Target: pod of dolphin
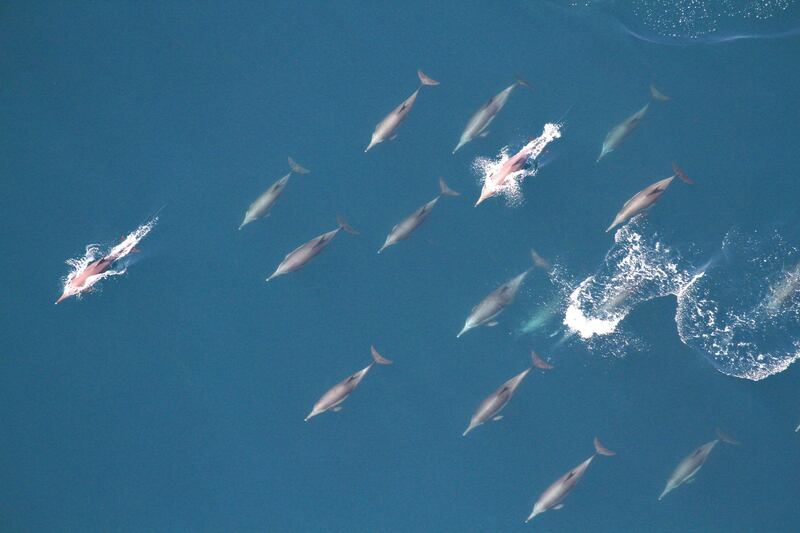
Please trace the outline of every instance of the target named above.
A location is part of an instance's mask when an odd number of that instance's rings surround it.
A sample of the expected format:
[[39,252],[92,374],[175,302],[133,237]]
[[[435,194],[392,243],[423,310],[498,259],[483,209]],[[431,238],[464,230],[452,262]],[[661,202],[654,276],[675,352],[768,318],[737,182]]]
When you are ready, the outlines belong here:
[[[512,304],[526,278],[537,268],[547,271],[553,266],[535,251],[531,251],[532,265],[488,294],[471,309],[457,338],[480,326],[495,326],[499,315]],[[463,433],[464,437],[487,422],[502,420],[501,412],[509,403],[528,375],[535,371],[544,374],[554,366],[532,351],[530,365],[509,379],[479,403]],[[593,454],[559,478],[544,490],[535,502],[526,522],[547,511],[561,509],[567,496],[573,491],[595,457],[616,455],[595,436]],[[372,346],[370,363],[333,386],[316,401],[305,420],[309,420],[328,411],[338,412],[373,367],[391,365],[393,361],[383,356]],[[338,215],[336,227],[300,245],[286,255],[266,281],[300,270],[325,249],[342,230],[355,236],[359,233]],[[534,88],[527,82],[517,76],[514,82],[491,98],[472,115],[452,152],[455,153],[469,143],[488,134],[488,128],[517,87]],[[646,212],[658,201],[676,177],[688,184],[694,183],[679,166],[673,163],[673,175],[655,182],[638,192],[625,203],[606,230],[607,232]],[[400,127],[411,111],[422,88],[436,86],[440,83],[418,70],[419,87],[377,124],[365,152],[382,143],[396,138]],[[717,429],[718,438],[702,445],[677,464],[658,501],[680,486],[693,482],[718,442],[735,445],[739,442]],[[439,194],[396,224],[389,232],[378,253],[409,238],[427,219],[442,197],[458,197],[459,193],[449,187],[443,178],[438,178]],[[239,229],[268,216],[285,189],[292,175],[306,175],[312,172],[289,157],[289,173],[276,181],[254,200],[247,209]],[[598,162],[617,150],[639,125],[654,102],[665,102],[670,99],[652,85],[650,91],[651,100],[635,113],[611,129],[603,142]],[[77,286],[68,288],[56,304],[71,295],[80,293],[87,279],[110,268],[118,258],[114,255],[109,255],[89,265],[86,271],[72,281]],[[507,176],[524,168],[531,163],[530,153],[521,150],[506,161],[490,179],[501,183]],[[485,185],[475,206],[494,195],[493,190]],[[796,290],[800,282],[794,282],[790,290]]]

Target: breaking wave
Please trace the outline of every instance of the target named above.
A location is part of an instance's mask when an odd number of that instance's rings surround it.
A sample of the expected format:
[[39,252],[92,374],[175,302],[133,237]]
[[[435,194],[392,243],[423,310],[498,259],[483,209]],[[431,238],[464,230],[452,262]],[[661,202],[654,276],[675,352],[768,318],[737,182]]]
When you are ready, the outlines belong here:
[[542,135],[530,141],[518,151],[527,152],[530,158],[535,164],[527,166],[521,170],[511,173],[499,184],[493,186],[492,179],[501,168],[511,157],[508,146],[503,147],[495,158],[479,157],[473,161],[472,166],[481,187],[489,189],[493,196],[502,196],[509,207],[519,207],[525,199],[520,185],[524,179],[536,175],[540,166],[537,160],[550,142],[561,137],[561,124],[547,123],[543,129]]
[[[136,250],[136,246],[154,227],[158,220],[157,215],[126,236],[116,245],[103,252],[100,244],[91,244],[87,246],[82,257],[68,259],[65,263],[71,267],[70,272],[62,279],[64,297],[75,296],[79,298],[85,293],[94,290],[95,285],[104,279],[125,274],[127,267],[121,260]],[[74,285],[73,281],[86,271],[89,265],[104,257],[112,258],[115,262],[113,266],[104,272],[90,276],[79,286]]]
[[765,237],[760,233],[748,235],[732,230],[725,236],[720,253],[699,268],[675,249],[661,242],[658,234],[650,229],[645,217],[639,217],[616,232],[614,243],[597,272],[579,281],[574,279],[560,266],[553,270],[551,279],[559,294],[547,305],[542,305],[521,325],[518,334],[533,333],[551,320],[549,313],[561,319],[565,332],[558,343],[580,342],[591,352],[606,356],[624,357],[633,350],[642,350],[644,342],[625,327],[624,319],[641,303],[669,295],[675,296],[677,301],[675,320],[678,334],[682,342],[704,356],[717,370],[727,375],[757,381],[784,370],[800,356],[800,251],[786,242],[776,230]]

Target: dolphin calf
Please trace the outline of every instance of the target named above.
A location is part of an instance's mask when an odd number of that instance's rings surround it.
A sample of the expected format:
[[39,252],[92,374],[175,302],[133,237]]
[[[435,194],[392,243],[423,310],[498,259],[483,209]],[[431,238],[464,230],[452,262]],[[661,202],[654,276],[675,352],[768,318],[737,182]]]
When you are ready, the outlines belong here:
[[[619,225],[624,223],[638,214],[646,210],[656,203],[671,183],[676,176],[676,174],[650,185],[636,194],[625,203],[620,211],[618,212],[610,226],[605,230],[607,232]],[[687,183],[692,183],[686,175],[682,172],[677,176]]]
[[475,428],[490,420],[498,420],[503,417],[498,416],[501,410],[505,407],[512,397],[518,387],[524,379],[535,367],[543,370],[552,369],[552,366],[541,359],[535,351],[531,353],[532,357],[532,366],[508,380],[499,388],[483,400],[479,405],[472,416],[469,425],[462,435],[465,436]]
[[285,257],[275,270],[266,280],[267,282],[276,277],[297,271],[304,266],[312,259],[325,249],[336,235],[342,230],[354,235],[358,235],[358,232],[354,229],[341,217],[337,217],[338,227],[320,235],[301,245],[289,253]]
[[489,132],[487,128],[504,106],[510,95],[516,87],[521,86],[531,89],[530,83],[515,75],[516,80],[515,82],[491,98],[471,117],[464,130],[461,136],[458,144],[452,152],[454,154],[463,146],[477,137],[485,137]]
[[356,388],[374,364],[389,365],[394,362],[385,358],[376,350],[374,346],[371,346],[371,354],[374,361],[366,367],[349,376],[339,383],[330,388],[314,405],[311,411],[305,419],[306,421],[326,411],[330,410],[339,411],[341,402],[342,404]]
[[699,447],[686,457],[678,464],[669,478],[663,491],[658,499],[659,501],[672,491],[683,484],[693,482],[695,477],[706,461],[708,457],[716,445],[721,441],[729,444],[736,445],[741,443],[717,429],[717,434],[718,438]]
[[669,97],[660,92],[653,84],[650,88],[651,96],[651,101],[635,113],[611,129],[605,137],[600,154],[597,159],[597,163],[604,157],[615,150],[633,131],[637,127],[648,111],[652,101],[668,101]]
[[369,144],[364,151],[366,153],[374,146],[387,140],[391,140],[395,138],[397,134],[397,130],[410,112],[414,104],[420,89],[424,86],[432,86],[439,85],[439,82],[426,75],[419,69],[417,73],[421,83],[420,87],[376,125]]
[[243,220],[239,227],[239,231],[246,225],[258,219],[269,215],[269,211],[280,196],[285,188],[292,173],[301,174],[308,174],[310,171],[298,164],[289,156],[288,161],[290,168],[290,172],[275,182],[264,192],[248,207]]
[[564,507],[563,501],[574,488],[584,474],[586,470],[593,460],[597,455],[612,456],[616,455],[616,453],[607,448],[595,436],[594,441],[595,453],[551,484],[539,497],[535,503],[531,513],[525,521],[526,523],[533,519],[534,517],[551,509],[558,510]]
[[444,179],[440,177],[439,180],[440,194],[430,201],[420,207],[410,215],[392,228],[383,245],[378,251],[379,254],[386,248],[395,244],[399,241],[407,239],[426,219],[438,201],[443,196],[458,196],[459,193],[449,188]]
[[474,328],[485,324],[491,326],[497,325],[493,321],[504,309],[512,303],[523,282],[533,267],[507,281],[488,295],[472,309],[465,322],[464,326],[457,336],[458,338],[468,331]]

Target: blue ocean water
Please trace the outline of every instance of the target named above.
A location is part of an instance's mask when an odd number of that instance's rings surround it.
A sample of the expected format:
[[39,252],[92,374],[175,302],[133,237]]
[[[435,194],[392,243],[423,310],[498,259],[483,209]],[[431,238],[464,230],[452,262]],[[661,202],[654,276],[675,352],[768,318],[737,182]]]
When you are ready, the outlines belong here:
[[[800,339],[797,294],[770,315],[763,304],[800,260],[798,189],[798,3],[749,1],[760,10],[718,11],[737,2],[708,2],[703,17],[687,2],[650,1],[405,3],[313,2],[96,3],[10,2],[0,8],[0,172],[4,293],[0,366],[0,529],[7,531],[580,531],[795,531],[800,516],[798,367],[789,365]],[[523,182],[524,201],[510,207],[496,198],[473,208],[481,186],[473,161],[520,148],[548,122],[563,121],[562,138],[552,143],[538,172]],[[98,291],[54,306],[73,259],[94,242],[109,247],[158,212],[158,224],[129,259],[127,274],[102,281]],[[480,327],[456,339],[471,308],[498,285],[529,268],[531,247],[555,264],[551,274],[535,269],[496,327]],[[534,348],[556,368],[528,376],[498,420],[461,437],[478,402],[528,365]],[[553,481],[592,454],[595,434],[619,455],[597,458],[561,509],[524,523],[535,500]],[[673,183],[653,210],[618,232],[603,232],[626,199],[645,186],[671,174],[675,160],[697,184]],[[321,255],[299,272],[264,283],[289,250],[336,225],[341,213],[362,235],[339,234]],[[515,72],[532,82],[533,92],[517,88],[484,137],[450,154],[472,112],[513,81]],[[694,482],[657,501],[672,468],[694,448],[715,438],[715,426],[739,438],[741,446],[718,445]],[[303,422],[315,401],[333,384],[369,364],[372,343],[395,364],[373,368],[342,409]],[[417,68],[442,83],[422,90],[397,138],[363,153],[376,123],[418,87]],[[438,193],[439,175],[463,195],[440,200],[427,222],[408,240],[376,254],[392,226]],[[309,176],[294,175],[269,216],[236,231],[249,204],[287,170],[287,155],[311,169]],[[614,153],[595,164],[605,133],[648,102],[651,82],[672,100],[654,103],[642,123]],[[563,320],[570,307],[602,320],[618,320],[611,333],[583,336]]]

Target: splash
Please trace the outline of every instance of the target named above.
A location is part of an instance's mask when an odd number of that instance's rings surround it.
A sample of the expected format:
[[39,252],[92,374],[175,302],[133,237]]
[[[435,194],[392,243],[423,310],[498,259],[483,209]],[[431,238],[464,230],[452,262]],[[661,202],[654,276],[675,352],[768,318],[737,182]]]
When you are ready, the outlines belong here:
[[[520,206],[524,199],[521,187],[522,181],[527,177],[537,175],[539,164],[528,165],[524,163],[531,161],[536,162],[549,143],[561,137],[561,124],[546,123],[540,136],[531,140],[514,155],[510,157],[508,146],[503,147],[495,159],[482,157],[476,158],[472,165],[482,187],[482,197],[502,196],[508,206]],[[514,170],[515,166],[523,166],[518,170]],[[520,165],[514,164],[520,161]]]
[[[151,220],[137,228],[105,253],[101,253],[101,247],[98,243],[88,245],[82,257],[69,259],[66,262],[72,269],[63,280],[63,294],[56,303],[72,296],[80,297],[85,293],[95,291],[95,285],[104,279],[125,274],[126,266],[120,261],[130,254],[136,251],[136,245],[154,228],[159,218],[155,216]],[[111,265],[105,269],[98,269],[95,265],[101,260],[106,260]]]
[[[564,296],[560,309],[554,310],[561,317],[566,332],[557,345],[572,341],[580,342],[592,353],[622,357],[644,346],[643,341],[625,327],[624,319],[641,303],[666,296],[675,296],[677,303],[675,321],[680,341],[705,357],[722,374],[756,381],[783,371],[800,357],[800,250],[788,245],[777,231],[766,237],[758,233],[747,236],[733,230],[725,237],[720,254],[699,268],[693,267],[690,260],[674,249],[662,243],[658,234],[650,230],[645,219],[640,217],[617,231],[614,244],[596,273],[579,281],[570,278],[560,266],[550,278]],[[519,333],[534,332],[543,322],[541,308],[522,324]]]

